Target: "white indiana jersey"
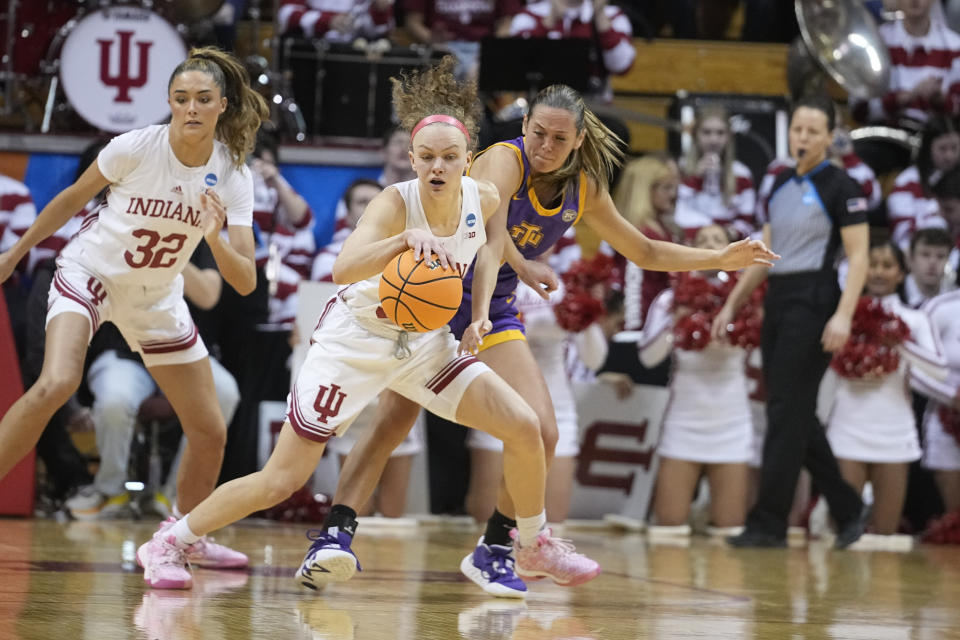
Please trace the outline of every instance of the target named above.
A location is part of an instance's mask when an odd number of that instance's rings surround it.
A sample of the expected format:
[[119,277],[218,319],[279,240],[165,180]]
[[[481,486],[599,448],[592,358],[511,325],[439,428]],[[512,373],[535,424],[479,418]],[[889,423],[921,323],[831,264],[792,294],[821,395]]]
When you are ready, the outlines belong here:
[[235,167],[228,148],[217,140],[207,164],[200,167],[187,167],[176,158],[169,144],[169,125],[153,125],[117,136],[100,152],[97,161],[100,172],[111,182],[106,206],[101,209],[95,222],[83,228],[64,250],[61,256],[82,264],[109,282],[153,286],[168,284],[182,271],[202,238],[200,196],[208,187],[218,193],[226,208],[228,226],[252,226],[253,188],[249,169]]
[[[453,235],[439,238],[441,245],[452,254],[461,278],[465,276],[479,249],[486,241],[484,221],[477,182],[465,175],[461,180],[462,203],[459,224]],[[344,287],[338,294],[361,324],[375,334],[394,338],[401,329],[386,318],[380,307],[379,287],[381,275],[377,274],[368,279]],[[393,185],[404,200],[406,211],[406,229],[417,228],[431,231],[421,202],[418,178]],[[410,334],[410,340],[433,332],[426,332],[418,334]]]

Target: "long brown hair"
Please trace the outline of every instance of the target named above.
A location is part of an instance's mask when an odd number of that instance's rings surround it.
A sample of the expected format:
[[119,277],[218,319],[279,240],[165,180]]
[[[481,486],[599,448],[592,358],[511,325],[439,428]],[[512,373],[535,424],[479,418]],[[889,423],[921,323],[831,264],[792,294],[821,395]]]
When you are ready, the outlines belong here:
[[477,98],[476,81],[457,82],[453,72],[457,61],[451,56],[445,56],[438,65],[423,70],[410,72],[402,72],[399,78],[391,78],[393,104],[402,128],[409,132],[424,118],[430,115],[449,115],[463,123],[470,134],[467,150],[475,148],[480,117],[480,104]]
[[532,180],[535,187],[541,186],[555,189],[558,193],[566,191],[580,171],[584,171],[588,177],[594,180],[600,189],[606,190],[615,169],[623,162],[623,141],[602,123],[586,105],[581,95],[569,86],[555,83],[540,91],[531,103],[528,112],[531,116],[537,106],[542,106],[563,109],[573,114],[577,133],[584,132],[584,139],[579,149],[574,149],[560,168],[549,173],[535,175]]
[[707,104],[697,110],[693,130],[693,142],[684,158],[683,170],[688,175],[693,175],[703,154],[699,147],[697,140],[700,128],[707,119],[717,119],[723,122],[728,134],[728,139],[721,158],[721,190],[724,204],[728,206],[736,191],[736,175],[734,171],[734,166],[736,155],[734,134],[732,130],[729,113],[723,105],[717,104]]
[[263,97],[251,88],[248,74],[240,62],[232,55],[215,47],[203,47],[192,49],[187,59],[180,63],[173,71],[168,82],[168,91],[175,77],[187,71],[201,71],[209,75],[227,100],[226,110],[219,117],[216,128],[216,138],[225,144],[230,151],[234,164],[238,168],[244,164],[246,157],[255,147],[256,133],[261,123],[269,119],[269,110]]

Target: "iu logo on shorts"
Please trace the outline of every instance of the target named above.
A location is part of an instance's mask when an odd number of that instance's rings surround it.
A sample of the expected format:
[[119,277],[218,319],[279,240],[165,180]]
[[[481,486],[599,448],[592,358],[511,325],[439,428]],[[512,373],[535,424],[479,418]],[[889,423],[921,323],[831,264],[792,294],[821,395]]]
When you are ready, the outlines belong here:
[[148,78],[148,70],[149,50],[154,42],[139,41],[135,43],[138,49],[139,66],[136,76],[130,76],[131,39],[134,31],[118,31],[119,40],[119,57],[116,75],[110,75],[111,61],[111,50],[115,40],[97,39],[100,49],[100,79],[103,84],[109,87],[115,87],[118,91],[114,102],[128,103],[133,101],[129,95],[130,89],[143,87],[146,83]]
[[104,286],[100,281],[93,277],[90,277],[87,284],[87,288],[92,297],[92,300],[95,305],[101,305],[107,296],[107,293]]
[[317,413],[321,422],[326,424],[329,418],[337,416],[340,410],[341,406],[346,394],[340,391],[341,388],[335,384],[331,384],[329,388],[325,386],[319,386],[319,391],[314,404],[314,409]]

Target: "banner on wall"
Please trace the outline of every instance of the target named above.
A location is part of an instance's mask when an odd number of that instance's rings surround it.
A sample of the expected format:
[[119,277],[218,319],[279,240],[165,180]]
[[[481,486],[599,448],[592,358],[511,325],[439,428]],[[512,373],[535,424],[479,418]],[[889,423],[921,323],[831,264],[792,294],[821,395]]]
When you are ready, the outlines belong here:
[[662,387],[635,385],[630,397],[619,399],[611,386],[601,382],[574,383],[580,433],[580,445],[569,517],[579,519],[598,519],[607,514],[617,514],[645,522],[652,496],[658,465],[657,449],[663,417],[669,398],[668,390]]

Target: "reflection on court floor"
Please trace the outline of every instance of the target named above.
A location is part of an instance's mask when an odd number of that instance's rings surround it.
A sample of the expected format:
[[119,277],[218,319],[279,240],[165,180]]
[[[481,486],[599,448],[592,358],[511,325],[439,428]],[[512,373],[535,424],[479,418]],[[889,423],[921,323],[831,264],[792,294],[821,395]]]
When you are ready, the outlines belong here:
[[130,557],[130,548],[153,533],[151,523],[58,523],[46,520],[0,520],[0,639],[148,640],[364,640],[447,639],[488,640],[753,639],[898,640],[960,637],[960,548],[922,547],[910,553],[834,551],[822,543],[781,550],[733,550],[707,539],[696,539],[688,546],[650,545],[643,536],[596,528],[571,529],[579,549],[601,562],[605,573],[589,584],[569,590],[543,581],[531,583],[526,602],[489,598],[458,572],[459,561],[476,541],[477,532],[465,526],[424,525],[398,529],[360,528],[355,548],[365,569],[349,582],[331,586],[319,594],[304,591],[291,578],[308,546],[303,529],[274,523],[246,522],[220,532],[219,540],[250,555],[253,566],[249,571],[196,571],[192,591],[149,591]]

